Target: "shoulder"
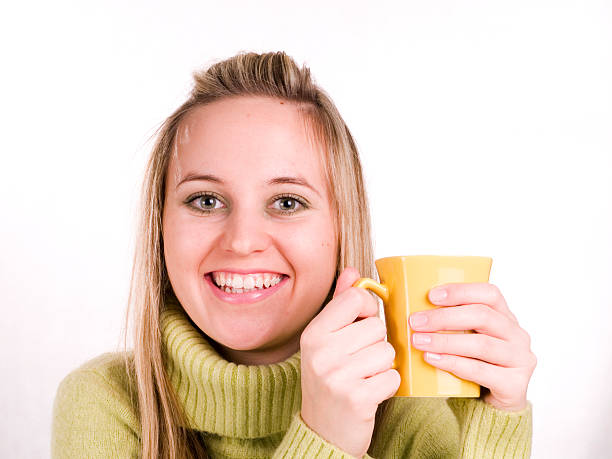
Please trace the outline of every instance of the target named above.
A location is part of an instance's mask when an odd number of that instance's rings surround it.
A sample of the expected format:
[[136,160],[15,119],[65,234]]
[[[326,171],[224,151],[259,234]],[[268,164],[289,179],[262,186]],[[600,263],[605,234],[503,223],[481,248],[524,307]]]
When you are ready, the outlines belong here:
[[137,409],[137,395],[135,385],[131,382],[125,362],[130,366],[133,356],[129,353],[106,353],[88,361],[69,373],[59,384],[54,401],[52,425],[52,447],[53,457],[71,457],[70,451],[88,451],[91,457],[100,457],[120,451],[118,448],[135,447],[139,436],[139,425]]
[[55,404],[60,407],[86,403],[88,407],[91,403],[104,401],[106,405],[111,401],[108,397],[112,395],[112,399],[122,404],[132,405],[132,401],[137,398],[133,384],[130,380],[126,366],[126,360],[129,366],[132,361],[132,353],[105,353],[86,362],[68,374],[60,383],[57,391]]

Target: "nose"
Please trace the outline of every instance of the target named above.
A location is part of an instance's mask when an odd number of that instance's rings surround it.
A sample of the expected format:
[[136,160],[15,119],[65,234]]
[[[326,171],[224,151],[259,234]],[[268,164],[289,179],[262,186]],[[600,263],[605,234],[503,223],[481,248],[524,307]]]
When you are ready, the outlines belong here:
[[257,252],[264,252],[270,245],[271,241],[271,237],[268,231],[265,217],[262,212],[252,211],[235,211],[231,213],[226,222],[221,242],[221,248],[226,251],[231,252],[238,256],[245,256]]

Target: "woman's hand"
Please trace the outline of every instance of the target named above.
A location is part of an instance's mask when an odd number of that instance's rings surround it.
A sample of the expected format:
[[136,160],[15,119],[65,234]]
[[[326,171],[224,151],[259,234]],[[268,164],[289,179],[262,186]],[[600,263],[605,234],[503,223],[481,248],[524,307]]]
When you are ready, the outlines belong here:
[[[484,401],[499,409],[511,411],[520,411],[528,405],[526,397],[528,383],[537,363],[537,359],[530,349],[530,338],[527,332],[520,327],[516,318],[509,309],[499,289],[494,285],[487,283],[457,283],[441,285],[429,291],[429,298],[432,303],[441,306],[452,306],[410,314],[410,328],[420,333],[412,333],[413,346],[425,352],[425,360],[433,366],[447,371],[463,379],[475,382],[489,389],[490,392],[483,396]],[[443,330],[476,330],[475,334],[460,334],[430,333]],[[436,300],[436,293],[446,292],[446,296]]]
[[[355,268],[346,268],[337,279],[334,297],[304,330],[301,336],[301,378],[302,398],[301,415],[304,422],[324,439],[353,456],[361,457],[367,452],[373,432],[375,415],[378,405],[396,393],[400,383],[399,373],[391,368],[395,352],[392,346],[385,341],[386,329],[381,319],[377,317],[378,307],[376,300],[364,289],[350,287],[360,276]],[[364,319],[356,321],[359,316]]]

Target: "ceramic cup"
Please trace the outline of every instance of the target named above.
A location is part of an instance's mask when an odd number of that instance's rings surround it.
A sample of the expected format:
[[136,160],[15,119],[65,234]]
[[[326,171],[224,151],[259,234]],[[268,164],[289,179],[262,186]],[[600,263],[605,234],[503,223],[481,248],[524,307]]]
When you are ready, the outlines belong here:
[[[387,330],[387,339],[397,352],[392,366],[398,371],[401,377],[401,384],[395,396],[418,397],[480,397],[480,386],[473,382],[463,380],[448,372],[435,368],[424,360],[424,352],[412,347],[411,342],[412,331],[408,323],[409,315],[415,312],[439,308],[430,302],[427,295],[430,289],[446,283],[459,283],[488,282],[492,261],[490,257],[416,255],[387,257],[375,261],[381,283],[369,278],[361,278],[352,285],[370,290],[382,299]],[[464,331],[446,331],[438,333],[474,333],[470,330]]]

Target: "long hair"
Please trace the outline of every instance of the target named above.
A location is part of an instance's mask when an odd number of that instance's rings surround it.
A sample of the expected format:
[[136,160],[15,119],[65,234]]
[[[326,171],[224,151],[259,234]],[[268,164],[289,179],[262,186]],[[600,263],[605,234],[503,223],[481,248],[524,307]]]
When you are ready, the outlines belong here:
[[313,140],[320,148],[334,213],[338,246],[336,275],[324,306],[333,293],[338,275],[347,266],[354,266],[364,276],[371,277],[375,274],[370,229],[370,217],[358,151],[350,132],[331,99],[313,80],[307,67],[300,68],[285,52],[241,53],[194,73],[194,86],[188,99],[165,120],[158,130],[156,140],[147,164],[141,191],[140,209],[125,328],[133,321],[133,357],[124,352],[126,369],[132,380],[130,386],[138,389],[132,400],[138,407],[141,430],[142,457],[168,459],[206,457],[205,449],[198,435],[186,427],[185,416],[164,367],[164,352],[160,329],[160,313],[169,296],[174,296],[164,260],[164,242],[162,236],[162,220],[167,170],[181,120],[194,108],[226,98],[240,96],[264,96],[291,102],[298,108]]

